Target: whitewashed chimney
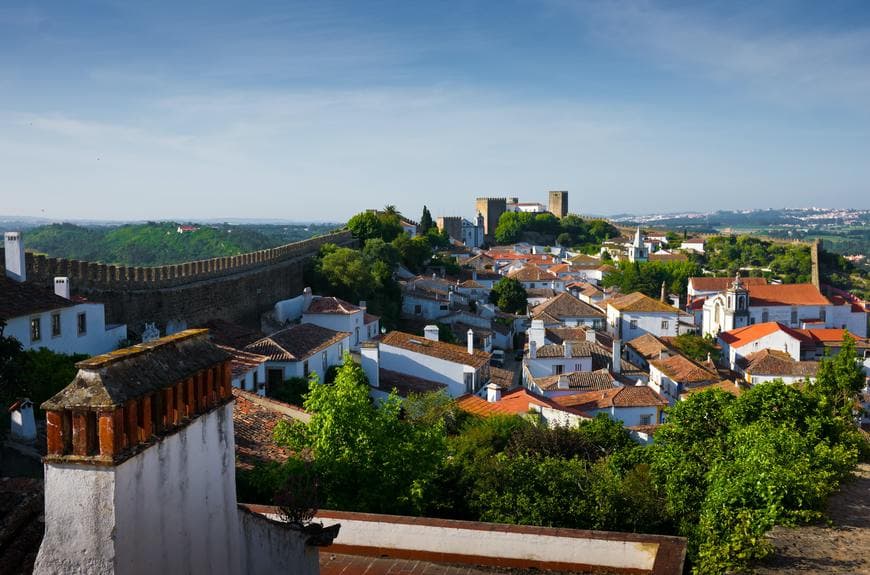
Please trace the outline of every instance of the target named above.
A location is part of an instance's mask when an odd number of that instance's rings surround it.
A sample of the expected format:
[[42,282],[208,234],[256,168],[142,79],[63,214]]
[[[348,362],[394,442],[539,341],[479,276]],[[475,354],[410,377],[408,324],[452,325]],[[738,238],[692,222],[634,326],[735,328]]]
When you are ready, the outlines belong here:
[[4,238],[5,260],[5,268],[7,277],[17,282],[22,282],[26,281],[26,266],[25,253],[22,232],[6,232]]
[[312,302],[313,298],[312,291],[310,287],[305,287],[303,291],[303,312],[308,310]]
[[530,338],[529,345],[529,358],[532,359],[536,359],[537,349],[537,345],[535,341],[531,339]]
[[369,381],[370,387],[379,388],[379,342],[368,340],[360,343],[360,363]]
[[564,374],[560,374],[558,378],[557,388],[560,390],[565,390],[569,389],[569,380],[568,375]]
[[367,310],[367,301],[365,300],[361,300],[358,307],[365,313]]
[[54,277],[54,290],[55,294],[68,300],[70,299],[70,292],[69,277]]
[[439,329],[437,325],[428,325],[424,327],[424,335],[426,339],[434,341],[439,341]]
[[491,382],[486,386],[487,394],[487,401],[490,403],[494,403],[500,401],[501,397],[501,388],[495,383]]
[[467,334],[467,348],[468,354],[473,355],[474,351],[474,333],[472,329],[468,329]]
[[530,329],[528,331],[530,342],[534,340],[538,347],[545,345],[545,329],[543,320],[532,320]]
[[31,443],[35,442],[37,435],[33,408],[33,404],[30,400],[25,398],[14,403],[10,409],[11,414],[10,435],[14,440],[24,443]]
[[573,355],[572,343],[571,342],[567,340],[563,340],[563,347],[564,357],[567,358],[571,358]]
[[621,362],[622,344],[620,339],[614,337],[612,344],[612,370],[615,375],[621,373]]
[[593,328],[587,328],[585,331],[585,336],[586,342],[591,343],[596,343],[597,339],[595,331]]

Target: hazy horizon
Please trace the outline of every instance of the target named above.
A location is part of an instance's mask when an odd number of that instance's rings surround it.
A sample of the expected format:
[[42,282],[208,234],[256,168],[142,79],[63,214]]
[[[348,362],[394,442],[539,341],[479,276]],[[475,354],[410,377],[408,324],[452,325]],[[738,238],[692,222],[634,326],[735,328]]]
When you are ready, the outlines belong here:
[[602,215],[698,212],[836,204],[867,210],[870,201],[870,4],[854,0],[824,3],[788,1],[693,4],[621,0],[606,3],[563,0],[462,3],[371,2],[119,3],[107,0],[73,4],[45,1],[0,8],[0,140],[2,212],[59,220],[266,220],[340,222],[362,209],[392,204],[415,220],[425,203],[434,215],[473,215],[476,196],[514,196],[546,204],[547,190],[569,190],[571,212]]

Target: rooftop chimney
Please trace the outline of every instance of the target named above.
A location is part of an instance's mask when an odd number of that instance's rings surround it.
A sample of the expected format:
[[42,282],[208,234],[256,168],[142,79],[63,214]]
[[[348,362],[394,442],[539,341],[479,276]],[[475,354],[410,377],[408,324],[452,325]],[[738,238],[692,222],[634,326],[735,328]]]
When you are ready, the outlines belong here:
[[494,403],[500,401],[501,397],[501,387],[491,381],[486,387],[487,395],[487,401],[490,403]]
[[434,341],[439,341],[439,329],[437,325],[428,325],[424,327],[424,335],[426,339]]
[[558,378],[557,388],[560,390],[565,390],[569,389],[569,380],[568,375],[564,374],[560,374]]
[[468,354],[473,355],[474,351],[474,334],[473,330],[469,328],[467,332],[467,348]]
[[664,280],[661,285],[661,290],[660,299],[661,301],[666,303],[667,301],[667,296],[666,283]]
[[55,294],[66,299],[70,300],[70,290],[69,281],[68,277],[54,277],[54,290]]
[[545,345],[545,329],[543,320],[532,320],[530,329],[528,330],[529,340],[534,341],[539,347]]
[[367,301],[365,300],[361,300],[358,307],[365,313],[367,310]]
[[572,356],[572,346],[571,342],[567,340],[563,340],[563,354],[565,358],[571,358]]
[[536,359],[537,345],[535,341],[531,339],[530,338],[529,345],[529,358],[532,359]]
[[612,344],[612,372],[615,374],[621,374],[621,357],[622,347],[621,340],[617,338],[614,338]]
[[597,341],[597,337],[594,329],[590,327],[585,329],[585,338],[587,342],[592,343],[596,343]]
[[303,302],[302,311],[304,312],[308,310],[311,304],[313,298],[312,291],[310,287],[305,287],[303,291]]
[[15,441],[26,443],[34,443],[37,437],[37,434],[32,402],[25,398],[14,403],[9,409],[11,415],[10,435]]
[[7,277],[15,281],[20,282],[26,281],[26,269],[25,252],[23,242],[23,237],[21,232],[6,232],[4,237],[5,259],[5,268]]

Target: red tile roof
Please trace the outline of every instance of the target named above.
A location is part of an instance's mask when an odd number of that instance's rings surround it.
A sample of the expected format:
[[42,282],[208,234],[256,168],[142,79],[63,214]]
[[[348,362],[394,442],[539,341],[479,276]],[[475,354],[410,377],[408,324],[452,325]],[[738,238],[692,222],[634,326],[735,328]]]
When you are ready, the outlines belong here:
[[650,365],[655,367],[675,382],[688,384],[697,383],[719,381],[719,375],[714,371],[678,353],[666,359],[650,361]]
[[466,347],[427,339],[425,337],[398,331],[393,331],[379,338],[382,344],[400,348],[460,364],[472,366],[477,369],[488,364],[490,359],[490,354],[479,349],[473,349],[474,354],[469,354]]
[[274,429],[279,421],[291,422],[295,420],[306,422],[310,419],[310,415],[298,407],[254,394],[234,387],[232,391],[235,399],[235,405],[233,411],[237,465],[242,468],[251,469],[258,463],[285,461],[291,454],[290,450],[276,445],[273,436]]
[[384,369],[379,369],[379,390],[389,392],[393,390],[401,397],[407,397],[413,393],[419,394],[439,391],[447,388],[447,385],[407,374]]
[[607,301],[607,305],[613,307],[619,311],[642,312],[670,312],[678,315],[679,310],[668,304],[652,298],[640,292],[635,292],[627,295],[615,297]]
[[811,284],[783,284],[779,285],[748,285],[751,306],[788,306],[811,305],[830,305],[830,301],[822,295],[818,288]]
[[243,376],[260,365],[269,360],[267,356],[252,353],[228,346],[218,345],[218,347],[227,352],[231,357],[231,369],[233,378],[238,378]]
[[559,396],[552,399],[557,403],[564,406],[582,410],[602,409],[626,407],[641,407],[668,406],[668,401],[650,387],[642,386],[623,386],[605,390]]
[[312,314],[339,314],[350,315],[361,311],[361,308],[358,306],[336,297],[316,297],[311,302],[310,307],[303,313]]
[[507,274],[507,277],[523,282],[524,281],[553,281],[558,279],[558,276],[551,272],[540,268],[534,265],[526,265],[521,268],[513,271]]
[[599,309],[581,300],[566,292],[563,292],[550,299],[534,307],[531,311],[532,319],[541,319],[543,315],[559,320],[579,317],[604,318],[605,314]]
[[669,353],[672,351],[670,347],[658,338],[651,334],[645,334],[627,342],[626,346],[630,347],[638,353],[642,357],[647,360],[660,358],[661,352]]
[[804,339],[799,332],[777,322],[765,322],[731,330],[719,334],[719,339],[733,347],[742,347],[761,338],[780,331],[784,332],[799,340]]
[[[701,291],[714,291],[719,292],[726,291],[734,282],[734,277],[691,277],[688,282],[694,290]],[[767,285],[767,280],[762,277],[747,277],[740,280],[745,287],[757,285]]]
[[566,374],[547,376],[534,379],[535,385],[542,390],[551,391],[555,391],[559,389],[558,385],[561,377],[567,377],[568,389],[584,391],[605,390],[613,388],[615,383],[613,375],[606,369],[600,369],[595,371],[577,371]]
[[815,377],[819,363],[812,361],[796,361],[788,354],[779,350],[764,349],[744,357],[745,370],[747,374],[754,375],[810,377]]
[[282,330],[246,346],[246,351],[267,356],[272,361],[298,362],[308,358],[320,351],[350,336],[350,332],[340,332],[312,324],[300,324]]

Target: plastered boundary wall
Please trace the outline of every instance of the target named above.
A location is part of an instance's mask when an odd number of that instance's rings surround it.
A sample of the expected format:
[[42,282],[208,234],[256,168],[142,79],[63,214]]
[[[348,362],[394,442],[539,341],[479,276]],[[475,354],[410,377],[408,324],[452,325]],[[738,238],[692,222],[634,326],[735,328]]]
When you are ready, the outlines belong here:
[[[169,265],[147,267],[116,265],[49,257],[29,252],[25,254],[27,277],[29,281],[53,285],[54,277],[68,277],[73,287],[78,290],[97,289],[150,289],[169,288],[240,273],[315,254],[324,243],[348,245],[354,242],[350,231],[342,231],[276,247],[238,255],[214,258]],[[5,260],[2,247],[0,249],[0,266]]]
[[[332,511],[320,511],[315,519],[327,525],[341,523],[341,529],[329,552],[379,557],[383,556],[450,563],[567,571],[597,571],[609,573],[677,575],[682,573],[686,549],[686,539],[666,536],[537,527]],[[275,508],[247,505],[251,511],[275,518]]]

